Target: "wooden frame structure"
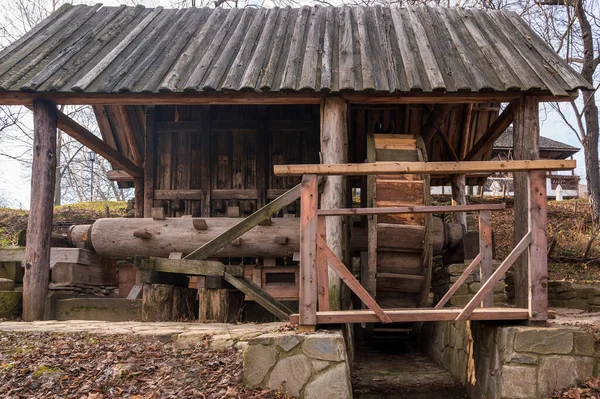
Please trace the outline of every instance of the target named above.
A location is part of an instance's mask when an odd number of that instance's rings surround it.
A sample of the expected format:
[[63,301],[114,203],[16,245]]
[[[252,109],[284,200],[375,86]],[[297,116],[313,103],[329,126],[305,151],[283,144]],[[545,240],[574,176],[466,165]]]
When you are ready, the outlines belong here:
[[[548,319],[546,237],[546,202],[545,171],[574,169],[575,161],[522,161],[500,162],[483,162],[430,163],[386,162],[356,165],[343,164],[331,165],[290,165],[276,167],[276,174],[285,176],[302,174],[301,201],[300,301],[299,314],[290,316],[290,322],[298,325],[304,330],[310,330],[321,324],[376,322],[404,322],[462,320],[528,320],[532,322],[544,322]],[[435,309],[382,309],[375,300],[329,248],[322,232],[325,228],[325,216],[337,216],[361,214],[435,212],[439,210],[455,212],[480,211],[480,253],[466,269]],[[458,174],[467,173],[474,167],[479,172],[491,172],[501,167],[505,170],[527,172],[528,196],[528,231],[501,265],[492,274],[491,233],[491,210],[498,209],[503,205],[473,206],[466,205],[445,207],[404,207],[318,210],[317,175],[356,175],[420,173]],[[491,296],[494,286],[525,250],[528,254],[528,308],[494,308]],[[328,266],[338,275],[369,309],[334,311],[328,310],[328,283],[324,281]],[[480,266],[483,284],[480,289],[463,309],[442,308],[458,287],[478,264]]]

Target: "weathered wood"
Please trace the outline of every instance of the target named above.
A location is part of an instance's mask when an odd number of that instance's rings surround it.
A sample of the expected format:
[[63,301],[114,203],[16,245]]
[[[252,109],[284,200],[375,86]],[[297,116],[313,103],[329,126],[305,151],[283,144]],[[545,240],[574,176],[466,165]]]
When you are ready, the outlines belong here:
[[134,284],[133,286],[127,295],[126,298],[132,300],[138,299],[142,295],[143,285],[144,284],[139,283],[138,284]]
[[107,160],[115,167],[120,168],[134,177],[140,177],[144,174],[142,168],[131,161],[117,150],[99,138],[84,127],[60,111],[57,111],[58,115],[57,127],[67,134]]
[[186,256],[186,259],[205,259],[215,254],[234,240],[255,227],[261,222],[269,218],[287,205],[296,200],[300,197],[300,185],[297,185],[286,193],[274,200],[248,217],[242,220],[234,226],[216,237],[212,240],[196,249]]
[[[325,98],[321,106],[321,123],[320,136],[322,164],[342,164],[347,162],[347,145],[348,141],[347,120],[347,104],[342,98],[336,97]],[[345,179],[341,176],[332,176],[326,180],[323,186],[320,203],[320,209],[336,209],[344,207],[345,193]],[[343,219],[339,217],[327,217],[326,241],[333,252],[339,259],[344,259],[345,233],[343,227]],[[341,310],[341,281],[335,273],[329,270],[329,305],[332,310]]]
[[145,133],[144,168],[144,217],[149,217],[151,214],[154,201],[155,179],[156,153],[156,139],[154,106],[151,105],[146,107],[145,122]]
[[463,205],[441,206],[407,206],[389,207],[367,208],[356,208],[334,209],[326,210],[320,208],[317,212],[317,216],[348,215],[368,215],[391,214],[418,213],[439,213],[468,212],[494,210],[501,210],[505,209],[505,203],[499,203],[497,204],[483,204]]
[[[426,146],[431,140],[435,134],[445,122],[452,109],[454,108],[454,104],[436,104],[430,114],[430,116],[426,123],[421,132],[421,136]],[[443,85],[443,78],[441,81]]]
[[[367,263],[365,266],[365,275],[361,277],[361,281],[366,290],[372,297],[376,298],[376,276],[378,268],[378,240],[377,227],[378,219],[376,214],[367,217]],[[366,204],[367,208],[376,209],[376,182],[377,178],[374,174],[366,177],[367,188],[366,197]],[[375,138],[372,134],[367,137],[367,162],[376,162]]]
[[[525,96],[516,106],[513,130],[513,157],[517,160],[539,160],[539,116],[537,99]],[[513,173],[514,200],[514,243],[518,242],[529,230],[529,185],[526,173]],[[521,308],[529,308],[529,289],[528,285],[529,277],[528,271],[527,256],[523,255],[516,261],[513,273],[514,277],[515,305]],[[538,170],[545,170],[541,166]]]
[[470,161],[482,158],[485,153],[490,150],[490,149],[496,141],[509,126],[513,122],[515,115],[515,108],[518,107],[518,100],[513,100],[492,123],[485,132],[469,151],[464,158],[464,161]]
[[317,237],[317,245],[320,251],[324,253],[331,268],[360,299],[367,307],[375,312],[381,322],[386,323],[391,323],[392,321],[385,313],[377,303],[346,267],[326,244],[321,237]]
[[226,271],[235,276],[243,276],[243,270],[242,266],[225,266],[223,263],[215,261],[197,260],[173,259],[158,258],[152,257],[148,259],[136,258],[136,266],[141,270],[151,270],[157,272],[177,273],[191,275],[218,276],[223,276]]
[[467,320],[473,311],[483,300],[488,294],[493,292],[494,286],[514,263],[519,256],[526,250],[531,242],[531,234],[529,232],[515,247],[508,256],[490,277],[481,287],[457,317],[456,320]]
[[299,303],[300,325],[316,325],[317,297],[317,243],[317,219],[316,214],[318,207],[318,187],[316,175],[305,175],[302,180],[301,189],[300,244],[300,299]]
[[123,170],[109,170],[111,171],[107,171],[107,178],[108,180],[122,183],[132,183],[134,180],[133,176],[132,176],[127,172]]
[[443,308],[453,295],[458,289],[466,280],[471,274],[477,265],[478,266],[481,260],[481,253],[476,256],[459,277],[449,289],[439,302],[436,304],[435,308]]
[[232,323],[240,321],[241,309],[244,299],[244,294],[236,289],[225,289],[227,288],[216,289],[200,288],[198,288],[199,306],[199,322],[209,322]]
[[[465,175],[453,175],[451,179],[452,195],[452,206],[463,206],[467,204],[466,193],[466,182]],[[452,221],[459,224],[463,226],[463,231],[466,232],[467,230],[467,217],[466,213],[462,212],[457,212],[452,214]]]
[[[394,322],[416,322],[439,321],[450,321],[455,320],[461,309],[444,308],[444,309],[421,309],[388,310],[384,313]],[[378,316],[372,310],[350,310],[342,311],[317,312],[317,324],[370,323],[375,323],[379,322]],[[475,308],[467,320],[527,320],[528,316],[527,309],[509,308]],[[299,320],[299,314],[292,314],[289,319],[290,324],[298,324]]]
[[74,263],[59,262],[55,264],[52,269],[51,280],[54,283],[68,283],[92,285],[110,286],[115,284],[116,277],[114,271],[98,267]]
[[44,304],[48,289],[50,265],[54,191],[55,187],[57,126],[58,112],[55,104],[44,100],[35,100],[33,104],[34,124],[33,160],[31,184],[31,199],[27,230],[27,245],[25,253],[23,288],[23,319],[27,321],[42,320],[44,315]]
[[[154,256],[159,257],[168,257],[171,252],[192,253],[200,244],[210,242],[239,223],[239,219],[227,218],[206,218],[207,230],[196,230],[193,226],[193,218],[168,218],[163,221],[146,218],[111,218],[98,220],[92,225],[90,239],[78,239],[85,237],[72,236],[71,240],[76,247],[84,248],[92,243],[97,253],[103,256],[117,258],[126,258],[134,254],[146,257]],[[300,246],[299,229],[299,218],[273,218],[273,226],[257,226],[241,236],[243,243],[238,247],[227,245],[216,256],[231,257],[287,257],[298,251]],[[134,237],[133,232],[137,230],[146,230],[152,234],[152,238],[148,240],[142,240]],[[283,236],[290,238],[286,244],[274,244],[274,237]],[[88,226],[81,229],[87,231]]]
[[174,287],[173,291],[172,308],[172,319],[176,321],[182,320],[189,321],[195,319],[195,314],[197,290],[184,287]]
[[152,209],[151,207],[151,211],[150,218],[151,216],[153,220],[165,220],[166,218],[165,211],[163,207],[153,207]]
[[144,192],[144,178],[134,178],[134,194],[135,216],[137,218],[143,218],[144,216],[145,197]]
[[292,311],[280,302],[275,299],[261,288],[252,282],[247,280],[244,278],[238,278],[228,273],[225,273],[224,277],[226,281],[245,294],[281,320],[287,320]]
[[[480,266],[480,280],[482,285],[490,278],[493,272],[492,234],[491,217],[491,211],[481,211],[479,214],[479,242],[481,259]],[[493,292],[491,292],[486,296],[485,296],[482,302],[482,307],[493,307],[494,303]]]
[[547,207],[546,184],[546,175],[545,171],[531,171],[529,174],[529,204],[528,208],[529,216],[528,220],[529,230],[532,236],[532,241],[529,248],[528,267],[529,273],[528,284],[529,320],[535,322],[545,322],[548,318],[548,292],[547,245]]
[[203,231],[208,229],[208,226],[205,219],[192,218],[192,224],[194,228],[194,229]]
[[298,176],[306,174],[311,174],[331,176],[340,175],[390,175],[407,173],[414,174],[430,174],[435,175],[485,173],[508,172],[524,172],[530,170],[545,170],[549,171],[566,170],[573,170],[577,163],[573,160],[544,160],[530,161],[522,160],[520,161],[472,161],[450,162],[384,162],[349,164],[315,164],[293,165],[274,165],[274,172],[275,176]]
[[152,238],[152,233],[144,229],[140,229],[133,232],[133,236],[144,240],[148,240]]
[[174,286],[165,284],[143,284],[142,307],[142,320],[151,322],[168,321],[172,321],[172,302]]
[[[330,310],[329,301],[329,287],[328,266],[326,254],[322,251],[321,247],[317,244],[317,260],[316,258],[317,268],[318,294],[318,311],[325,311]],[[326,243],[326,220],[324,216],[319,216],[317,224],[317,236]]]

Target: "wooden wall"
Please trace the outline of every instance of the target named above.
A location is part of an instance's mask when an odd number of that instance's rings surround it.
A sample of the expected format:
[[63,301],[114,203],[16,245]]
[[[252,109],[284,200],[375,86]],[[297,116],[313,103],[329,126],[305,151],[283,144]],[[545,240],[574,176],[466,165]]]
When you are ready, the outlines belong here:
[[[156,127],[155,206],[166,206],[168,216],[226,216],[239,209],[239,216],[247,216],[266,203],[300,182],[300,178],[283,178],[273,176],[272,165],[290,163],[319,163],[319,106],[241,106],[161,106],[155,108]],[[293,204],[283,212],[295,214],[297,207]]]

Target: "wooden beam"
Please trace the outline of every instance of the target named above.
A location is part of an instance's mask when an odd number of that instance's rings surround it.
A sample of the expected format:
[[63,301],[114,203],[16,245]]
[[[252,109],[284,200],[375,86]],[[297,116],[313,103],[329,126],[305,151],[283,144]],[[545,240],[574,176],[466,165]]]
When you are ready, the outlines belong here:
[[[540,134],[538,102],[535,98],[524,97],[517,107],[513,129],[513,157],[517,160],[539,160],[539,138]],[[529,196],[530,190],[527,173],[513,173],[514,199],[514,232],[513,243],[517,243],[529,231],[529,214],[528,210],[530,205]],[[529,289],[528,284],[529,278],[527,257],[524,253],[515,263],[513,272],[514,280],[515,303],[517,307],[529,308]]]
[[[394,322],[416,322],[439,321],[450,321],[455,320],[461,309],[452,308],[436,309],[421,309],[402,309],[386,310],[386,314]],[[317,324],[321,325],[326,324],[365,323],[376,323],[380,321],[377,316],[372,310],[349,310],[347,311],[339,311],[317,312]],[[510,308],[476,308],[470,315],[469,320],[527,320],[528,316],[528,309]],[[298,314],[292,314],[289,319],[290,324],[298,324],[299,320]]]
[[[398,93],[388,94],[353,92],[327,94],[322,92],[292,92],[288,93],[278,92],[271,93],[257,92],[206,92],[114,93],[56,92],[33,93],[29,92],[6,92],[0,92],[0,105],[31,105],[34,99],[43,98],[53,101],[58,104],[73,105],[219,105],[246,104],[320,104],[325,97],[332,96],[341,97],[350,103],[365,104],[419,104],[508,102],[522,96],[522,92],[513,93],[509,92],[483,93]],[[548,91],[529,92],[528,95],[535,96],[539,102],[550,102],[571,101],[577,98],[578,93],[575,89],[566,96],[554,96]]]
[[85,146],[103,157],[107,160],[115,167],[120,168],[134,177],[139,177],[143,176],[143,172],[142,168],[135,164],[125,156],[105,142],[96,136],[87,129],[60,111],[58,111],[58,128]]
[[373,310],[381,322],[386,323],[391,323],[392,321],[377,303],[346,267],[326,244],[321,237],[317,237],[317,243],[318,249],[324,253],[330,266],[341,279],[361,300],[369,309]]
[[111,181],[122,182],[133,182],[134,180],[133,176],[127,172],[123,170],[111,170],[107,171],[107,179]]
[[144,216],[148,217],[151,213],[154,202],[155,181],[156,147],[155,121],[154,106],[146,106],[145,122],[145,126],[144,161]]
[[391,214],[433,213],[440,212],[444,212],[448,213],[455,212],[470,212],[490,210],[502,210],[506,208],[505,203],[500,203],[496,204],[480,204],[466,205],[444,206],[410,206],[390,207],[368,208],[355,208],[333,209],[323,210],[325,209],[319,209],[316,215],[323,216],[356,215],[368,215]]
[[[459,175],[452,175],[451,181],[452,197],[452,206],[462,206],[467,204],[466,191],[466,177],[463,173]],[[456,212],[452,214],[452,222],[459,224],[463,227],[463,231],[466,233],[467,229],[467,218],[466,213],[462,212]]]
[[[480,266],[480,281],[482,285],[490,278],[493,272],[492,236],[491,215],[491,211],[481,211],[479,214],[479,242],[481,259]],[[485,296],[482,302],[483,307],[493,307],[494,303],[493,294],[493,290],[489,294]]]
[[144,177],[134,178],[134,192],[135,218],[144,218],[144,207],[145,203],[144,198],[145,200],[144,191]]
[[23,287],[23,321],[42,320],[44,316],[45,300],[48,290],[50,268],[51,244],[56,165],[56,152],[58,111],[56,104],[45,100],[34,100],[33,105],[34,123],[33,156],[31,180],[31,195],[30,208],[27,226],[27,244],[25,252]]
[[316,325],[317,297],[318,297],[317,286],[317,266],[316,262],[317,240],[317,221],[316,212],[318,208],[318,184],[316,175],[305,175],[302,180],[301,187],[300,239],[300,298],[299,303],[300,325],[312,326]]
[[226,281],[245,294],[264,308],[280,319],[283,320],[288,320],[290,314],[292,314],[292,311],[280,302],[274,298],[257,285],[243,277],[239,278],[232,275],[226,272],[224,276],[225,281]]
[[454,283],[449,289],[440,301],[436,304],[435,308],[443,308],[453,295],[458,289],[466,280],[470,275],[475,268],[481,261],[481,253],[479,253],[466,268],[461,275]]
[[[318,292],[318,311],[326,311],[330,310],[329,297],[329,282],[327,257],[323,250],[317,244],[317,270]],[[323,216],[318,216],[317,229],[317,234],[326,244],[326,218]]]
[[236,276],[243,276],[243,270],[242,266],[225,266],[223,263],[215,261],[197,260],[171,259],[151,257],[152,258],[144,258],[136,257],[135,264],[138,269],[143,270],[148,270],[156,272],[176,273],[190,275],[215,276],[223,277],[226,271],[230,274]]
[[300,196],[301,185],[297,185],[284,194],[263,207],[251,215],[243,219],[234,226],[200,247],[186,256],[185,259],[207,259],[254,227],[260,223],[267,219],[292,202],[296,201]]
[[369,175],[412,174],[430,174],[434,175],[447,174],[491,173],[500,172],[513,172],[533,170],[546,170],[550,171],[575,169],[577,163],[573,160],[550,160],[528,161],[472,161],[450,162],[386,162],[343,164],[310,164],[288,165],[274,165],[274,175],[279,176],[300,176],[305,174],[328,175]]
[[425,124],[421,130],[421,135],[426,146],[429,143],[435,134],[445,122],[446,119],[454,107],[454,104],[445,104],[436,104],[433,109],[430,113],[429,117]]
[[519,103],[519,100],[512,100],[504,109],[500,115],[496,118],[477,142],[473,146],[464,159],[466,161],[479,160],[487,152],[510,125],[513,121],[515,114],[515,109]]
[[[347,144],[348,140],[347,121],[347,105],[345,100],[339,97],[324,98],[320,111],[321,122],[320,135],[321,162],[325,164],[342,164],[347,162]],[[320,201],[320,209],[335,209],[344,207],[345,199],[345,180],[343,176],[333,176],[326,180],[323,186]],[[343,219],[339,217],[328,217],[327,221],[326,240],[333,252],[340,258],[344,259],[344,244],[345,236]],[[341,281],[337,274],[329,270],[329,304],[331,310],[341,310]]]
[[139,144],[136,139],[136,136],[134,132],[129,118],[129,114],[127,108],[123,105],[118,105],[116,112],[121,120],[121,124],[123,128],[123,135],[127,144],[132,155],[133,161],[136,165],[141,166],[143,163],[143,159]]
[[547,205],[546,182],[546,175],[544,171],[529,171],[529,204],[528,208],[529,214],[528,223],[532,238],[532,242],[529,248],[528,267],[529,279],[528,277],[529,309],[529,320],[536,322],[545,322],[548,318],[548,293],[547,244],[547,238],[546,234],[547,226]]
[[522,253],[526,250],[531,242],[531,235],[529,232],[511,252],[498,268],[482,286],[457,317],[456,320],[468,320],[473,311],[483,300],[490,292],[493,292],[493,287],[513,264],[520,255]]

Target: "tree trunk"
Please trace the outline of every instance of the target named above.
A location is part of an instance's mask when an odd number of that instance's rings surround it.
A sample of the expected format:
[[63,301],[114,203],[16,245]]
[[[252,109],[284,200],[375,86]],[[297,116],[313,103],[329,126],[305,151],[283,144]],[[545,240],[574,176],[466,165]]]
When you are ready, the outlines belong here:
[[25,257],[25,270],[23,284],[23,319],[27,321],[42,320],[44,315],[44,304],[48,289],[49,280],[54,191],[55,187],[57,128],[57,109],[54,103],[44,100],[34,100],[33,104],[34,120],[34,133],[33,160],[31,184],[31,201],[27,229],[28,233]]

